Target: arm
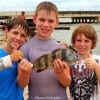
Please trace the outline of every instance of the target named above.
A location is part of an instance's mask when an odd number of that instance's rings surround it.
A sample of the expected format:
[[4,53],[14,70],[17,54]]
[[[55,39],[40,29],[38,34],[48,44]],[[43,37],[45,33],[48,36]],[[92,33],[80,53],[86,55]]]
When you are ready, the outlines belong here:
[[20,87],[21,86],[23,88],[28,85],[29,81],[30,75],[32,71],[33,64],[32,64],[28,61],[24,59],[22,59],[19,64],[18,68],[18,72],[17,81]]
[[95,67],[95,72],[97,76],[97,78],[100,84],[100,64],[97,64]]
[[89,58],[85,60],[85,64],[87,68],[95,69],[94,70],[95,72],[98,80],[100,83],[100,64],[99,64],[94,60],[96,59],[91,58]]
[[65,87],[70,85],[71,83],[71,78],[70,69],[66,62],[61,61],[60,59],[56,59],[53,64],[54,64],[54,70],[58,78],[58,79],[63,86],[65,86]]

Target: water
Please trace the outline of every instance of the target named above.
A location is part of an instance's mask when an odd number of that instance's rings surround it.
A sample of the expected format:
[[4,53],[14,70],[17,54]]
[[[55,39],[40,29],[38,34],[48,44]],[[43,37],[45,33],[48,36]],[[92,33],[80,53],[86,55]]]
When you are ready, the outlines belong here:
[[[70,42],[72,33],[74,30],[78,25],[79,24],[72,24],[74,25],[70,24],[72,25],[67,25],[70,26],[70,30],[56,30],[53,32],[53,36],[56,40],[63,41],[67,43],[69,46],[71,44],[71,40]],[[100,55],[100,24],[91,24],[95,29],[97,33],[98,37],[98,40],[97,45],[95,49],[93,49],[93,53],[96,54]]]

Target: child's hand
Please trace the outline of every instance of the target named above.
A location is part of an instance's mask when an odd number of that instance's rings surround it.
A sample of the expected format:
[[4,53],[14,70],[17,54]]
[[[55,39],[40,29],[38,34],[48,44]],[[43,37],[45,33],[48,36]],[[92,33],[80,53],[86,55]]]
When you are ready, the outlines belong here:
[[60,42],[62,41],[58,42],[61,44],[59,45],[63,45],[61,46],[67,47],[67,44],[64,42]]
[[26,85],[27,87],[28,82],[29,84],[30,75],[32,71],[33,67],[33,64],[25,59],[21,59],[21,60],[18,66],[18,75],[17,80],[19,85],[24,88]]
[[10,56],[12,61],[17,61],[21,60],[24,56],[23,52],[20,50],[18,50],[14,49]]
[[89,58],[85,60],[85,64],[87,68],[89,68],[96,69],[94,68],[98,65],[96,61],[92,58]]
[[59,73],[63,72],[66,67],[67,67],[69,66],[65,65],[65,62],[64,62],[59,59],[55,59],[55,61],[53,63],[54,67],[54,71],[58,73]]

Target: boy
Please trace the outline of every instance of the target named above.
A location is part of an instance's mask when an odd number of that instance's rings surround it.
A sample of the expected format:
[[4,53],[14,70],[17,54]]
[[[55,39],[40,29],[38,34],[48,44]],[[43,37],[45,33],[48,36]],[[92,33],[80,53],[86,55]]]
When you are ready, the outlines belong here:
[[[66,86],[69,86],[71,82],[71,79],[69,67],[67,64],[68,63],[63,62],[59,59],[57,59],[54,61],[54,65],[53,69],[48,69],[39,73],[38,74],[34,68],[34,71],[33,69],[30,77],[27,77],[26,81],[25,83],[25,79],[22,83],[21,79],[23,79],[23,75],[25,75],[23,72],[23,70],[25,70],[23,66],[23,68],[19,66],[20,73],[20,79],[22,86],[24,86],[28,84],[29,90],[29,100],[41,100],[39,99],[48,100],[56,100],[54,99],[61,100],[67,100],[66,91]],[[35,36],[22,46],[21,49],[24,53],[25,57],[31,62],[33,62],[38,58],[43,55],[47,53],[49,53],[58,48],[62,48],[60,44],[56,42],[57,41],[52,38],[52,33],[55,28],[58,24],[59,20],[58,19],[58,10],[56,6],[52,3],[47,1],[43,2],[42,2],[37,6],[36,11],[34,17],[34,23],[36,24],[36,28],[37,32]],[[26,69],[29,70],[29,67]]]
[[[8,54],[9,55],[11,55],[13,51],[14,52],[16,51],[18,53],[16,58],[16,56],[15,55],[11,67],[7,68],[3,70],[0,70],[0,99],[5,100],[23,100],[23,89],[20,85],[18,81],[18,74],[17,70],[18,66],[18,62],[14,62],[19,60],[22,59],[21,63],[24,62],[22,63],[29,67],[30,66],[32,65],[26,61],[23,58],[22,60],[23,56],[23,53],[19,50],[20,51],[15,50],[15,49],[19,49],[19,48],[26,40],[28,32],[28,25],[22,20],[18,19],[14,19],[9,22],[8,23],[6,28],[5,31],[6,40],[7,40],[5,45],[2,46],[2,48],[0,48],[0,58],[6,57],[5,56],[9,58]],[[7,62],[6,59],[5,61]]]

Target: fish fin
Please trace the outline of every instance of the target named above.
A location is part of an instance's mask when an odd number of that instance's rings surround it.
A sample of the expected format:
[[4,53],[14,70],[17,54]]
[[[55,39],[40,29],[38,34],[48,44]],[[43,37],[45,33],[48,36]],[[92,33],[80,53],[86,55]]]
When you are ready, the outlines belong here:
[[71,45],[69,45],[68,48],[73,50],[73,51],[77,52],[73,46]]

